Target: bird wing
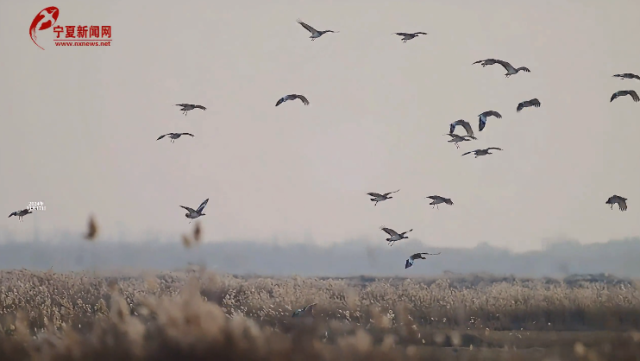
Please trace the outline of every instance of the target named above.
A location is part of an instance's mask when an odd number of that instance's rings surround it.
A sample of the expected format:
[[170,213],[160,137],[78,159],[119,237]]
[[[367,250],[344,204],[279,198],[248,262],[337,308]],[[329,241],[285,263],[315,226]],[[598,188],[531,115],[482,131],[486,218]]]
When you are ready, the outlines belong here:
[[405,265],[405,269],[406,269],[410,268],[413,264],[413,260],[414,259],[410,258],[406,260]]
[[398,189],[398,190],[390,192],[385,193],[383,196],[386,197],[391,194],[396,193],[400,191],[400,189]]
[[185,107],[189,106],[191,104],[184,103],[180,103],[182,104],[176,104],[176,106]]
[[635,74],[631,74],[631,75],[633,79],[637,79],[640,80],[640,76]]
[[194,213],[195,211],[195,210],[189,207],[184,206],[180,205],[180,207],[184,208],[186,210],[191,213]]
[[181,135],[187,135],[193,137],[194,137],[194,135],[190,133],[181,133]]
[[16,211],[12,212],[8,217],[9,218],[13,216],[17,216],[18,214],[18,212]]
[[481,131],[485,128],[487,120],[485,115],[484,114],[480,114],[482,115],[479,115],[479,123],[478,128],[479,126],[479,131]]
[[385,197],[382,194],[374,192],[371,192],[367,193],[367,194],[373,197]]
[[414,34],[404,33],[395,33],[396,35],[401,36],[410,36]]
[[623,211],[627,209],[626,200],[625,198],[620,197],[619,201],[618,199],[618,204],[621,210],[623,210]]
[[501,148],[493,147],[488,147],[490,148],[486,148],[486,150],[498,150],[502,151],[502,150]]
[[534,106],[535,107],[540,107],[541,104],[540,101],[536,98],[529,100],[529,104]]
[[619,92],[615,92],[611,97],[610,102],[611,102],[620,96],[625,95],[627,94],[623,91],[617,91]]
[[309,105],[309,102],[307,98],[303,95],[295,95],[295,99],[296,98],[300,99],[303,103],[305,105]]
[[472,150],[474,151],[470,151],[462,154],[462,156],[468,155],[468,154],[477,152],[479,150]]
[[435,254],[427,253],[423,253],[425,252],[419,254],[424,255],[440,255],[441,253],[442,252],[434,253]]
[[395,236],[399,236],[399,234],[395,231],[389,228],[383,227],[380,229],[382,230],[388,234],[388,235],[393,237]]
[[277,107],[278,106],[284,102],[285,101],[285,97],[281,97],[277,102],[275,106]]
[[637,92],[633,90],[629,90],[628,93],[632,98],[635,102],[636,102],[640,101],[640,97],[638,96]]
[[201,105],[195,105],[192,107],[201,109],[203,110],[207,110],[205,109],[207,108]]
[[305,23],[299,19],[296,21],[307,30],[311,33],[313,34],[319,31],[316,30],[316,29]]
[[494,116],[497,118],[501,119],[502,117],[500,113],[496,111],[492,110],[490,110],[482,113],[481,115],[484,115],[485,119],[487,117]]
[[434,195],[433,196],[429,196],[425,197],[431,199],[435,201],[436,200],[443,200],[443,197],[437,196],[438,195]]
[[473,137],[474,135],[474,133],[470,123],[464,120],[459,120],[460,124],[465,130],[469,136]]
[[513,71],[515,71],[515,68],[508,62],[500,60],[496,60],[496,64],[497,63],[504,67],[508,72]]
[[207,204],[209,200],[209,198],[208,198],[204,200],[197,209],[197,212],[200,213],[203,211]]
[[526,107],[530,106],[529,105],[528,101],[522,101],[524,102],[520,102],[517,107],[517,112],[519,112]]
[[156,139],[159,140],[170,134],[170,133],[162,135],[158,138]]

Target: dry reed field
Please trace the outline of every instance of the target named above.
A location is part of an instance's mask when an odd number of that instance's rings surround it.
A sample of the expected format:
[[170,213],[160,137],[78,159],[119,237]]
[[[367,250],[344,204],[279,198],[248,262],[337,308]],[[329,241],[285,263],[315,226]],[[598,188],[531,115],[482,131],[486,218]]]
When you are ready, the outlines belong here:
[[[346,279],[239,277],[194,268],[185,271],[142,274],[53,273],[24,270],[1,271],[0,303],[1,307],[0,323],[4,331],[0,343],[0,360],[395,360],[640,360],[640,299],[640,287],[633,282],[568,282],[473,276],[432,279]],[[313,317],[292,318],[293,311],[317,301]]]

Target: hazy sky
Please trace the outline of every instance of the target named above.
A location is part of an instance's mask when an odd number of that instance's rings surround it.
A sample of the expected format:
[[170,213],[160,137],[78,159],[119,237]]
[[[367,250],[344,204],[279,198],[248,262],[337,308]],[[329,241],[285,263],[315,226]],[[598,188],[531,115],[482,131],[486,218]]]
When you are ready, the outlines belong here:
[[[105,238],[124,228],[129,234],[176,234],[190,229],[180,205],[195,207],[208,196],[210,200],[202,221],[207,241],[274,238],[325,244],[361,237],[384,243],[385,234],[377,228],[383,224],[399,231],[414,229],[410,236],[431,245],[468,247],[484,242],[517,250],[538,248],[545,239],[564,236],[591,243],[640,234],[640,144],[640,105],[625,97],[609,103],[613,91],[640,88],[640,81],[612,79],[613,73],[640,72],[639,21],[640,1],[544,0],[535,3],[505,0],[473,1],[185,1],[90,1],[5,1],[0,1],[0,101],[3,140],[0,144],[0,203],[5,214],[42,200],[48,209],[19,223],[16,218],[4,219],[0,228],[31,238],[35,221],[42,232],[83,231],[89,213],[95,213]],[[38,33],[39,50],[26,33],[37,12],[53,4],[61,10],[56,25],[112,25],[112,47],[54,47],[51,29]],[[480,140],[455,146],[447,142],[448,123],[462,118],[471,122]],[[484,68],[470,63],[493,56],[532,70],[506,79],[499,64]],[[319,29],[338,30],[311,43],[308,32],[295,22],[298,17]],[[629,212],[611,211],[604,201],[614,193],[628,198]],[[503,119],[491,118],[483,133],[477,132],[477,114],[490,109],[502,112]],[[492,145],[505,150],[484,158],[460,157],[463,152]],[[373,206],[365,192],[384,192],[402,189],[392,200]],[[425,197],[434,194],[451,197],[456,205],[433,210]],[[311,103],[307,108],[298,101],[274,107],[279,97],[291,93],[305,94]],[[174,104],[184,102],[204,104],[207,111],[194,110],[185,117]],[[196,138],[156,141],[157,136],[170,132],[192,132]],[[395,32],[427,31],[426,35],[403,44]],[[543,105],[516,113],[517,103],[537,97]]]

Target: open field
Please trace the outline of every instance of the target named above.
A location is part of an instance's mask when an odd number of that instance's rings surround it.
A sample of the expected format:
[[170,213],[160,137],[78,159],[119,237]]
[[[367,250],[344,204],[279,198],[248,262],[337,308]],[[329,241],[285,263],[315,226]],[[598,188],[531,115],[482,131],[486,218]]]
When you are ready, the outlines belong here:
[[[1,271],[0,322],[5,334],[0,339],[0,360],[254,360],[471,360],[636,360],[640,357],[640,306],[640,286],[633,282],[598,282],[512,279],[477,275],[434,279],[379,279],[353,278],[343,279],[235,277],[193,268],[185,271],[133,275],[37,272],[25,270]],[[315,319],[291,317],[292,311],[316,301]]]

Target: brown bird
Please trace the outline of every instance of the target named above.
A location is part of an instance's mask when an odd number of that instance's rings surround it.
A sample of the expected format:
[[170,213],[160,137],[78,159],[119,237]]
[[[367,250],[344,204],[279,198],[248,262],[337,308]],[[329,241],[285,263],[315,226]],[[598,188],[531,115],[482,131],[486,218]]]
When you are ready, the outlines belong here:
[[610,204],[612,210],[614,204],[618,204],[620,212],[621,211],[626,211],[627,209],[627,205],[626,203],[627,199],[623,197],[615,195],[614,195],[607,199],[607,200],[605,204]]
[[524,101],[518,104],[517,108],[517,112],[519,112],[523,109],[527,107],[532,107],[530,106],[536,107],[540,107],[541,105],[540,101],[536,98],[526,101]]
[[159,140],[160,140],[167,136],[169,136],[171,143],[174,143],[174,140],[179,138],[183,135],[187,135],[193,137],[194,137],[194,135],[190,133],[168,133],[166,134],[162,135],[156,139]]
[[90,240],[96,239],[95,238],[97,234],[98,230],[98,229],[97,225],[93,216],[91,216],[88,223],[88,231],[86,235],[85,234],[85,239]]
[[636,92],[637,91],[631,90],[621,90],[614,93],[611,98],[610,101],[611,102],[617,98],[623,96],[630,95],[634,102],[639,102],[640,98]]
[[370,199],[370,200],[375,202],[374,206],[376,206],[378,202],[384,201],[390,199],[394,198],[388,195],[401,191],[399,189],[398,190],[382,194],[375,192],[370,192],[366,194],[370,196],[375,198]]
[[401,33],[395,33],[396,35],[404,37],[401,39],[403,43],[405,43],[409,40],[414,39],[414,38],[419,36],[420,35],[427,35],[427,33],[423,32],[408,33],[404,33],[400,32]]

